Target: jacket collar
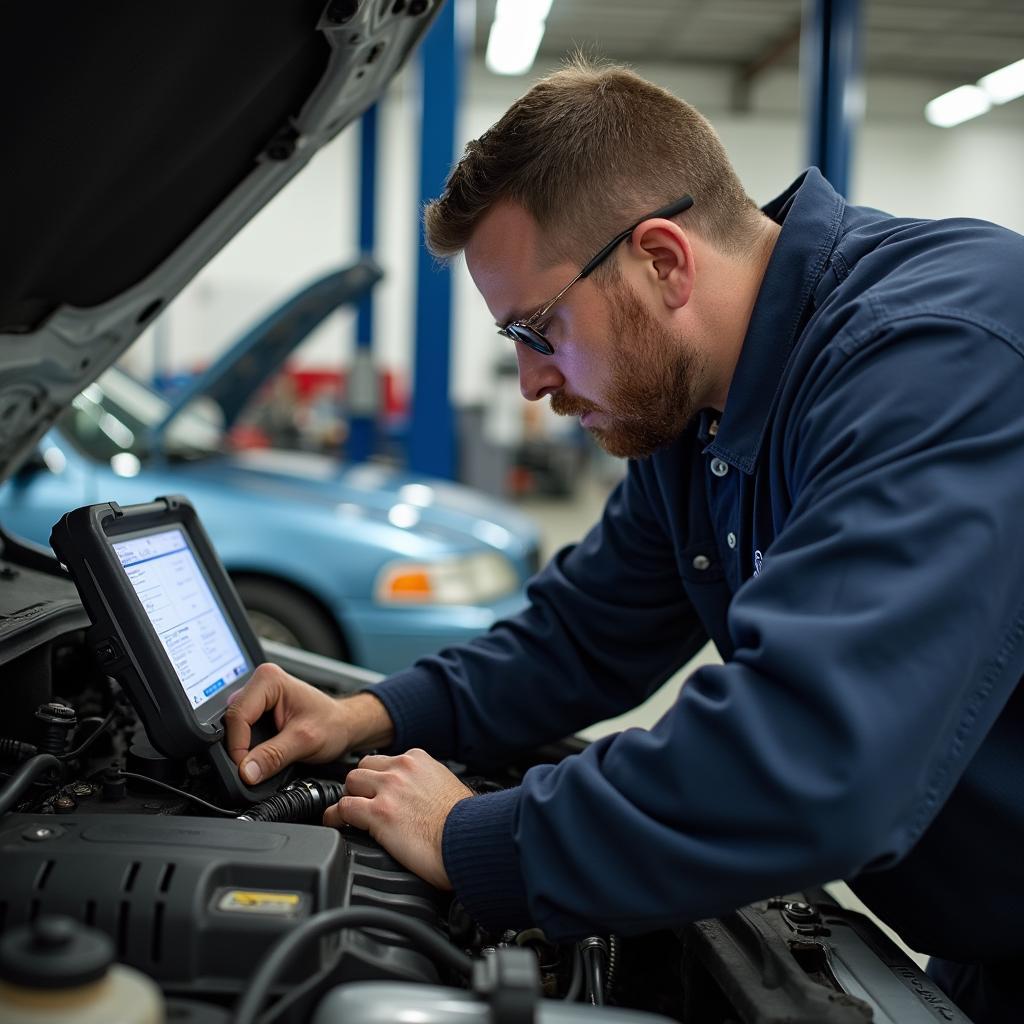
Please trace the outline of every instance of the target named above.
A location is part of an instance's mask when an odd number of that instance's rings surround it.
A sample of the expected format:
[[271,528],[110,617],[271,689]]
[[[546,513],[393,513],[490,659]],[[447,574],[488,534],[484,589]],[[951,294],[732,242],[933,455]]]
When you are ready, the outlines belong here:
[[782,381],[784,369],[794,343],[812,313],[812,296],[837,241],[846,202],[813,166],[798,178],[785,192],[762,208],[763,212],[782,226],[755,302],[717,433],[711,436],[703,416],[699,436],[707,436],[710,442],[704,450],[747,473],[754,472],[769,415]]

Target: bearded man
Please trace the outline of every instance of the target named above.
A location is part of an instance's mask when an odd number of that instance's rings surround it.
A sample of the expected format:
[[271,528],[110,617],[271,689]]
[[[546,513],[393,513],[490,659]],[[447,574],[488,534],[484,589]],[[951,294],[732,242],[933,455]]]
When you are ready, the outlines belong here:
[[[1024,458],[1024,238],[983,221],[901,219],[846,203],[813,168],[760,211],[746,194],[710,124],[689,105],[625,69],[575,62],[536,85],[466,151],[425,217],[429,246],[443,259],[461,253],[502,334],[516,345],[522,393],[580,421],[609,452],[632,460],[598,523],[579,545],[562,550],[528,587],[530,607],[470,644],[444,651],[352,698],[336,702],[271,666],[261,667],[232,712],[228,737],[243,778],[252,782],[295,760],[330,760],[349,750],[381,749],[348,775],[347,794],[324,820],[365,828],[404,865],[457,896],[478,921],[494,930],[536,924],[555,940],[601,931],[640,932],[722,914],[753,900],[842,877],[913,946],[933,955],[933,972],[979,1021],[1009,1020],[1024,936],[1016,914],[1024,888]],[[437,759],[484,762],[555,739],[639,704],[712,638],[725,663],[695,670],[659,723],[604,738],[559,764],[534,767],[516,789],[475,796]],[[280,735],[250,750],[249,723],[275,707]]]

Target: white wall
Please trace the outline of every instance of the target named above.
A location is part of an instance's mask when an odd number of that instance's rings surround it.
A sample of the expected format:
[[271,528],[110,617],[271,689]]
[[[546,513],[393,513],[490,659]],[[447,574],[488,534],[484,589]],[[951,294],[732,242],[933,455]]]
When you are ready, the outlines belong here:
[[[170,308],[164,328],[170,370],[193,369],[208,362],[241,329],[309,279],[357,256],[358,126],[350,126],[209,265]],[[950,84],[894,77],[867,81],[865,123],[856,146],[852,200],[906,215],[929,217],[964,215],[991,219],[1024,233],[1024,190],[1020,186],[1024,161],[1024,99],[953,130],[934,129],[923,121],[923,104]],[[407,376],[411,359],[417,210],[419,96],[415,66],[410,66],[393,85],[381,105],[378,257],[388,275],[376,293],[376,362]],[[642,65],[638,70],[699,107],[712,120],[752,197],[763,203],[786,187],[803,167],[804,148],[797,75],[785,69],[764,75],[756,85],[749,114],[729,110],[730,78],[727,71]],[[455,278],[453,392],[459,404],[487,399],[491,368],[504,348],[460,261]],[[531,82],[497,77],[475,64],[468,74],[459,130],[462,141],[480,135]],[[352,348],[353,316],[333,317],[301,353],[302,363],[324,367],[346,361]],[[127,357],[137,373],[149,374],[153,368],[151,331]]]

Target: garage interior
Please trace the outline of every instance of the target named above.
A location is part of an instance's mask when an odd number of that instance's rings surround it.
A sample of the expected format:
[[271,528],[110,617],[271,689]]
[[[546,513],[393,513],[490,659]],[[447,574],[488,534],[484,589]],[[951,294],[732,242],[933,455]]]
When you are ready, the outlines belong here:
[[[330,0],[316,28],[422,17],[431,22],[379,96],[222,244],[169,302],[137,316],[138,339],[57,411],[0,485],[0,524],[24,571],[49,544],[52,525],[70,508],[111,500],[126,505],[180,492],[194,502],[267,655],[334,695],[349,694],[449,644],[464,642],[521,607],[528,579],[559,551],[585,537],[626,472],[626,462],[602,451],[579,423],[521,395],[514,343],[501,336],[461,257],[444,266],[424,248],[421,208],[440,192],[454,160],[520,96],[573,53],[624,64],[694,105],[712,122],[749,195],[763,205],[814,164],[849,203],[917,218],[979,218],[1024,234],[1024,4],[1016,0],[691,0]],[[298,996],[276,987],[277,1010],[257,1019],[255,1006],[239,1010],[248,984],[225,968],[203,1006],[199,986],[166,989],[180,1016],[162,1016],[160,991],[127,986],[112,1002],[126,1024],[310,1021],[457,1020],[397,986],[446,986],[466,965],[451,958],[439,972],[415,961],[416,935],[399,938],[371,916],[350,949],[345,982],[396,986],[336,1004],[294,965],[277,965]],[[174,846],[173,814],[186,813],[167,796],[180,782],[149,742],[131,746],[122,775],[93,771],[71,803],[0,801],[0,874],[5,850],[64,834],[57,815],[81,811],[87,800],[124,799],[129,774],[152,770],[158,790],[129,797],[163,829],[159,842]],[[353,841],[350,854],[302,846],[302,870],[328,889],[321,862],[346,855],[349,883],[373,890],[367,905],[405,909],[434,926],[436,906],[372,844]],[[696,668],[722,662],[711,641],[639,707],[580,731],[585,742],[657,723]],[[0,979],[0,1024],[100,1024],[78,1006],[43,1012],[17,994],[18,964]],[[240,912],[280,882],[257,883],[261,853],[254,847],[223,874],[217,898]],[[62,761],[82,742],[86,721],[103,733],[115,712],[90,706],[67,726],[53,693],[44,733]],[[929,963],[839,881],[823,890],[838,908],[865,914],[923,971]],[[125,922],[139,863],[162,916],[172,874],[150,878],[142,855],[110,891]],[[532,1020],[480,994],[505,982],[478,979],[470,1020]],[[32,920],[49,911],[43,891],[50,868],[22,867]],[[776,1024],[787,1017],[731,1009],[692,1021]],[[33,655],[18,647],[9,678],[22,683]],[[0,897],[0,943],[20,911]],[[585,1020],[595,1001],[537,1020]],[[473,935],[473,921],[445,917],[445,934]],[[25,695],[10,720],[43,720]],[[75,896],[94,925],[98,897],[84,891]],[[340,799],[340,775],[308,800]],[[295,909],[261,904],[275,928]],[[34,952],[71,941],[56,927]],[[233,924],[216,933],[219,944],[242,941]],[[132,962],[125,923],[116,960]],[[343,529],[346,548],[327,553],[334,528]],[[540,950],[544,934],[505,942]],[[15,340],[31,331],[21,322],[0,329]],[[526,763],[507,767],[502,785],[522,776]],[[645,959],[647,948],[624,956],[628,971]],[[256,960],[270,944],[252,941],[245,952]],[[883,1015],[877,995],[876,1022],[923,1020]],[[0,754],[16,751],[14,736],[0,739]],[[172,956],[153,939],[151,961]],[[0,404],[0,440],[11,419]],[[348,590],[322,581],[347,575]],[[3,623],[24,614],[3,605]]]

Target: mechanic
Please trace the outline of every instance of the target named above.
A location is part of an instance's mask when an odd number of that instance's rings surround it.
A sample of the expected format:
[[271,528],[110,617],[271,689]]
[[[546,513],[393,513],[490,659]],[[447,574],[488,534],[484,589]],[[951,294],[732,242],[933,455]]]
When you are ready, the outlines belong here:
[[[503,335],[514,338],[523,395],[580,420],[607,451],[630,458],[627,474],[585,540],[558,553],[528,587],[529,608],[475,641],[421,661],[365,693],[337,702],[272,666],[261,667],[230,713],[229,748],[250,782],[294,760],[330,761],[348,750],[384,750],[364,758],[324,822],[365,828],[405,866],[456,895],[481,924],[500,929],[535,923],[556,940],[602,931],[634,933],[722,914],[757,899],[842,877],[913,946],[930,954],[939,983],[978,1021],[1016,1020],[1016,974],[1024,960],[1024,692],[1024,237],[983,221],[902,219],[846,203],[813,168],[760,212],[744,191],[712,127],[692,107],[625,69],[575,60],[534,87],[466,151],[426,216],[428,244],[443,259],[461,252]],[[435,758],[488,763],[635,707],[712,638],[725,663],[696,669],[658,724],[606,737],[557,765],[532,768],[518,788],[476,796]],[[280,735],[250,751],[248,723],[274,707]]]

